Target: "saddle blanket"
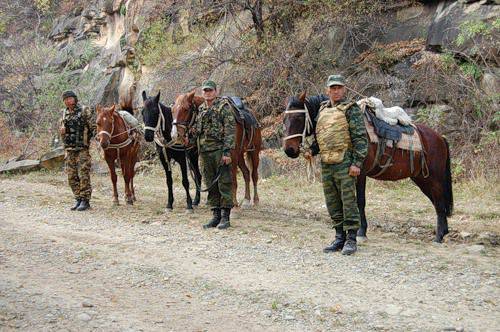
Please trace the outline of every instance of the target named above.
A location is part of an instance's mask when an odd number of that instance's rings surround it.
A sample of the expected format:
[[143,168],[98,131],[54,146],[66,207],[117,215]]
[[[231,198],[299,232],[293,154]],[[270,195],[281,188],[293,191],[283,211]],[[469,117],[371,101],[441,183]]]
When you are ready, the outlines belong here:
[[122,117],[129,127],[130,128],[137,128],[139,125],[139,121],[132,115],[127,111],[121,110],[119,111],[118,112],[121,117]]
[[[401,138],[397,143],[396,147],[400,149],[419,152],[423,150],[421,141],[417,130],[415,129],[412,134],[408,134],[402,133]],[[366,116],[364,116],[365,125],[368,136],[371,143],[378,143],[379,139],[372,124],[368,120]],[[387,143],[387,147],[393,147],[393,141],[388,139]]]

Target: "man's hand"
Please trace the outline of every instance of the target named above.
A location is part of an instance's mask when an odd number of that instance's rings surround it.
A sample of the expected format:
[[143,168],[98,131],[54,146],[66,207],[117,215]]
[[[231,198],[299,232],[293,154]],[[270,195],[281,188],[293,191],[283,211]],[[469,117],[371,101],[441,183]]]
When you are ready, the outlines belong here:
[[311,160],[313,158],[312,155],[311,150],[309,149],[305,151],[303,155],[306,160]]
[[61,135],[65,135],[65,126],[61,126],[59,129],[60,136]]
[[223,156],[221,160],[221,164],[225,165],[229,165],[231,162],[232,161],[230,156]]
[[351,165],[349,169],[349,175],[354,177],[359,176],[360,172],[360,168],[354,165]]

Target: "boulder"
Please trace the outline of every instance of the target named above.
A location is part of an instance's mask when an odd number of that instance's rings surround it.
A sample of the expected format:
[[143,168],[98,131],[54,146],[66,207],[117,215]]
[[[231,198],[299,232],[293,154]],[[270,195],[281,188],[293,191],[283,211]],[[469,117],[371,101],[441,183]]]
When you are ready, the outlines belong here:
[[40,157],[40,166],[43,168],[51,170],[58,170],[63,168],[65,156],[65,152],[63,148],[61,147],[60,147],[46,153]]
[[40,167],[40,161],[38,160],[22,160],[20,161],[11,161],[5,164],[1,165],[0,166],[0,174],[9,173],[21,173],[33,171],[38,170]]

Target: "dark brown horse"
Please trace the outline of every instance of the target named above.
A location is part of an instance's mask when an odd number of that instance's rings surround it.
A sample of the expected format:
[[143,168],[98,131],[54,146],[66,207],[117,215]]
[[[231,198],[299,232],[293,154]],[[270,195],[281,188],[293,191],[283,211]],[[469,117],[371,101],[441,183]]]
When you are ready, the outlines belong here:
[[[392,165],[383,172],[377,163],[374,167],[377,151],[377,143],[369,143],[368,154],[364,162],[361,173],[357,179],[357,198],[361,219],[361,225],[357,236],[366,237],[367,225],[365,210],[365,189],[367,176],[381,181],[393,181],[410,178],[431,201],[435,208],[437,215],[436,242],[442,242],[443,238],[448,232],[447,217],[451,216],[453,208],[453,201],[449,146],[446,139],[425,125],[417,124],[416,128],[421,138],[426,162],[422,164],[420,152],[415,152],[413,160],[413,167],[410,163],[410,156],[409,151],[386,147],[384,155],[393,156]],[[305,137],[309,136],[314,134],[317,116],[321,102],[328,99],[325,95],[307,97],[303,92],[298,98],[292,97],[288,99],[284,118],[285,136],[283,145],[285,153],[292,158],[297,158],[300,154]],[[382,160],[380,164],[384,164],[386,160]]]
[[[256,128],[254,134],[250,140],[242,125],[237,122],[235,139],[236,141],[236,148],[231,150],[232,168],[232,192],[234,205],[238,207],[237,195],[237,168],[239,167],[242,172],[245,182],[245,197],[242,206],[250,205],[251,200],[250,189],[250,172],[254,188],[254,205],[258,205],[259,199],[257,187],[258,177],[259,154],[261,150],[262,141],[260,128]],[[204,101],[203,97],[195,95],[195,90],[189,93],[179,95],[176,99],[172,110],[174,118],[174,126],[172,130],[172,139],[175,140],[177,135],[181,137],[187,137],[196,117],[198,108]],[[248,169],[247,164],[252,169]]]
[[97,126],[98,138],[100,145],[104,151],[104,155],[110,171],[113,188],[113,201],[115,205],[119,204],[117,188],[117,177],[115,169],[115,161],[119,161],[124,179],[126,200],[127,204],[132,204],[136,200],[133,182],[135,171],[134,167],[137,161],[137,157],[139,149],[139,143],[137,139],[132,136],[131,130],[123,119],[115,109],[115,106],[105,108],[97,105]]

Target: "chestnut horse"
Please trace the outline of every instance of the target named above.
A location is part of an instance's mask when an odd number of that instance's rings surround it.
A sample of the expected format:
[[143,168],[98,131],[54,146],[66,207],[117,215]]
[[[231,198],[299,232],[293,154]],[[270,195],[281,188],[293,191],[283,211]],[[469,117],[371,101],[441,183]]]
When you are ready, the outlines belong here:
[[115,161],[119,160],[125,184],[126,203],[132,205],[136,199],[133,181],[135,173],[135,166],[139,149],[139,142],[131,135],[131,130],[125,122],[121,115],[115,110],[115,105],[109,108],[105,108],[98,105],[96,109],[97,111],[97,124],[98,140],[104,152],[105,159],[108,165],[110,171],[113,188],[113,201],[115,205],[119,205],[118,195],[116,181],[117,183],[117,177],[115,169]]
[[[453,208],[453,197],[449,147],[446,139],[425,125],[417,124],[416,128],[421,138],[426,162],[422,162],[420,152],[414,152],[413,167],[410,163],[410,156],[409,151],[385,147],[385,156],[393,156],[392,164],[384,172],[376,163],[377,143],[370,143],[367,156],[362,167],[361,173],[357,178],[357,201],[361,218],[361,224],[357,236],[366,237],[367,225],[365,210],[365,189],[367,176],[381,181],[395,181],[410,178],[431,201],[434,205],[437,216],[437,224],[435,242],[442,242],[443,238],[448,232],[448,226],[447,217],[451,216]],[[304,91],[298,98],[294,97],[288,99],[284,119],[285,135],[283,145],[285,153],[292,158],[297,158],[300,154],[306,137],[314,134],[317,116],[321,102],[329,98],[323,95],[307,97]],[[379,163],[384,164],[385,160]]]
[[[255,133],[249,138],[245,133],[245,129],[240,123],[236,123],[236,133],[235,137],[236,145],[235,149],[231,150],[232,168],[232,188],[233,202],[236,208],[239,206],[237,199],[237,168],[239,167],[242,172],[245,183],[245,197],[242,206],[245,207],[251,204],[250,185],[250,172],[251,174],[254,190],[254,197],[253,201],[254,205],[258,205],[259,199],[257,187],[258,177],[259,154],[261,150],[262,142],[261,132],[260,128],[255,128]],[[204,103],[204,98],[200,96],[195,96],[195,91],[177,96],[172,110],[174,119],[171,137],[175,140],[179,136],[183,138],[187,137],[191,128],[195,121],[199,106]],[[248,169],[247,164],[252,169]]]

